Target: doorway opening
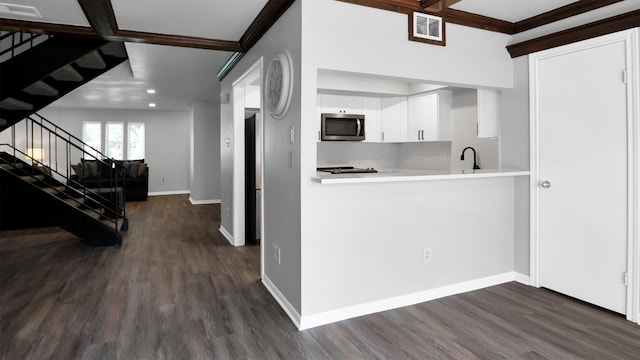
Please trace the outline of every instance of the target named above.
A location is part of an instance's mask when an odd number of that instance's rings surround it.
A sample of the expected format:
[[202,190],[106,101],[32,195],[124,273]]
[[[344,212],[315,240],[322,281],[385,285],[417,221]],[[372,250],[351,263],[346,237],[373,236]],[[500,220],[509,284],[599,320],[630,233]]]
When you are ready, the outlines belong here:
[[[261,58],[233,83],[234,148],[233,153],[233,222],[234,246],[259,245],[264,234],[262,209],[264,196],[262,190],[263,168],[263,142],[264,137],[261,114],[262,110],[261,92],[263,59]],[[261,248],[261,273],[263,273],[264,249]]]

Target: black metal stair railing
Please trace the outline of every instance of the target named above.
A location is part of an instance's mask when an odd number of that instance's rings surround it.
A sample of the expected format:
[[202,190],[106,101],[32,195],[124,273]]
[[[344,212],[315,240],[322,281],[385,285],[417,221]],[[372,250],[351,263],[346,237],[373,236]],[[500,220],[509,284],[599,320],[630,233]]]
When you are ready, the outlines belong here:
[[16,32],[5,32],[0,37],[0,61],[5,61],[12,58],[22,52],[28,50],[38,44],[49,39],[53,35]]
[[[117,196],[118,191],[125,191],[121,173],[122,165],[115,160],[110,158],[72,134],[56,125],[39,114],[34,114],[18,124],[11,125],[11,144],[0,144],[0,147],[6,147],[9,153],[12,153],[14,159],[23,158],[32,161],[31,176],[48,174],[52,180],[52,184],[66,184],[65,191],[81,195],[82,201],[76,199],[77,205],[93,204],[97,213],[104,219],[112,219],[116,234],[120,229],[119,225],[126,226],[126,211],[124,197]],[[71,175],[71,161],[95,161],[97,168],[98,188],[88,188],[83,181],[76,181]],[[42,155],[36,156],[33,150],[29,154],[29,149],[35,149]],[[111,198],[107,198],[107,194],[115,194]]]

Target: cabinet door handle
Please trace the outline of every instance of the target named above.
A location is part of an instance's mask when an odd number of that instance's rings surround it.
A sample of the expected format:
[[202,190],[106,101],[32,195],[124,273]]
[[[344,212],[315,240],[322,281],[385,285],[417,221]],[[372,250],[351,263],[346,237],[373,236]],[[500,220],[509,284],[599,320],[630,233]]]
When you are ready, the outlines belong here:
[[385,133],[383,132],[382,131],[381,136],[382,141],[384,141],[385,137]]

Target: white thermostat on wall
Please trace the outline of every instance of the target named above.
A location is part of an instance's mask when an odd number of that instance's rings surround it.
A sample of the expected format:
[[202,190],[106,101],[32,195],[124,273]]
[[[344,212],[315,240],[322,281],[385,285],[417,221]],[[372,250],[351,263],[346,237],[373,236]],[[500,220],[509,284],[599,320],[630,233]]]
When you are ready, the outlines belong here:
[[264,94],[267,108],[273,117],[277,119],[282,119],[288,110],[292,94],[293,86],[293,66],[290,54],[285,50],[281,50],[275,56],[268,67],[265,80]]

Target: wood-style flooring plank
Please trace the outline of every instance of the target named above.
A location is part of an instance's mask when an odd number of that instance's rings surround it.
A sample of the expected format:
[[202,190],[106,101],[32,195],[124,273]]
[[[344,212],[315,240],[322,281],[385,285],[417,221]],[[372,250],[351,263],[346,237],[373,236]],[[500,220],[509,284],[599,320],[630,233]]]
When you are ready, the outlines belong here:
[[220,205],[191,205],[186,195],[150,197],[148,201],[127,203],[129,230],[124,234],[122,247],[97,248],[85,245],[74,236],[58,228],[46,228],[0,232],[0,360],[47,359],[151,359],[155,360],[208,359],[349,359],[453,359],[458,360],[501,359],[537,360],[566,359],[640,359],[640,328],[618,315],[553,292],[516,283],[509,283],[416,305],[361,317],[300,332],[260,282],[260,247],[233,247],[220,235]]

